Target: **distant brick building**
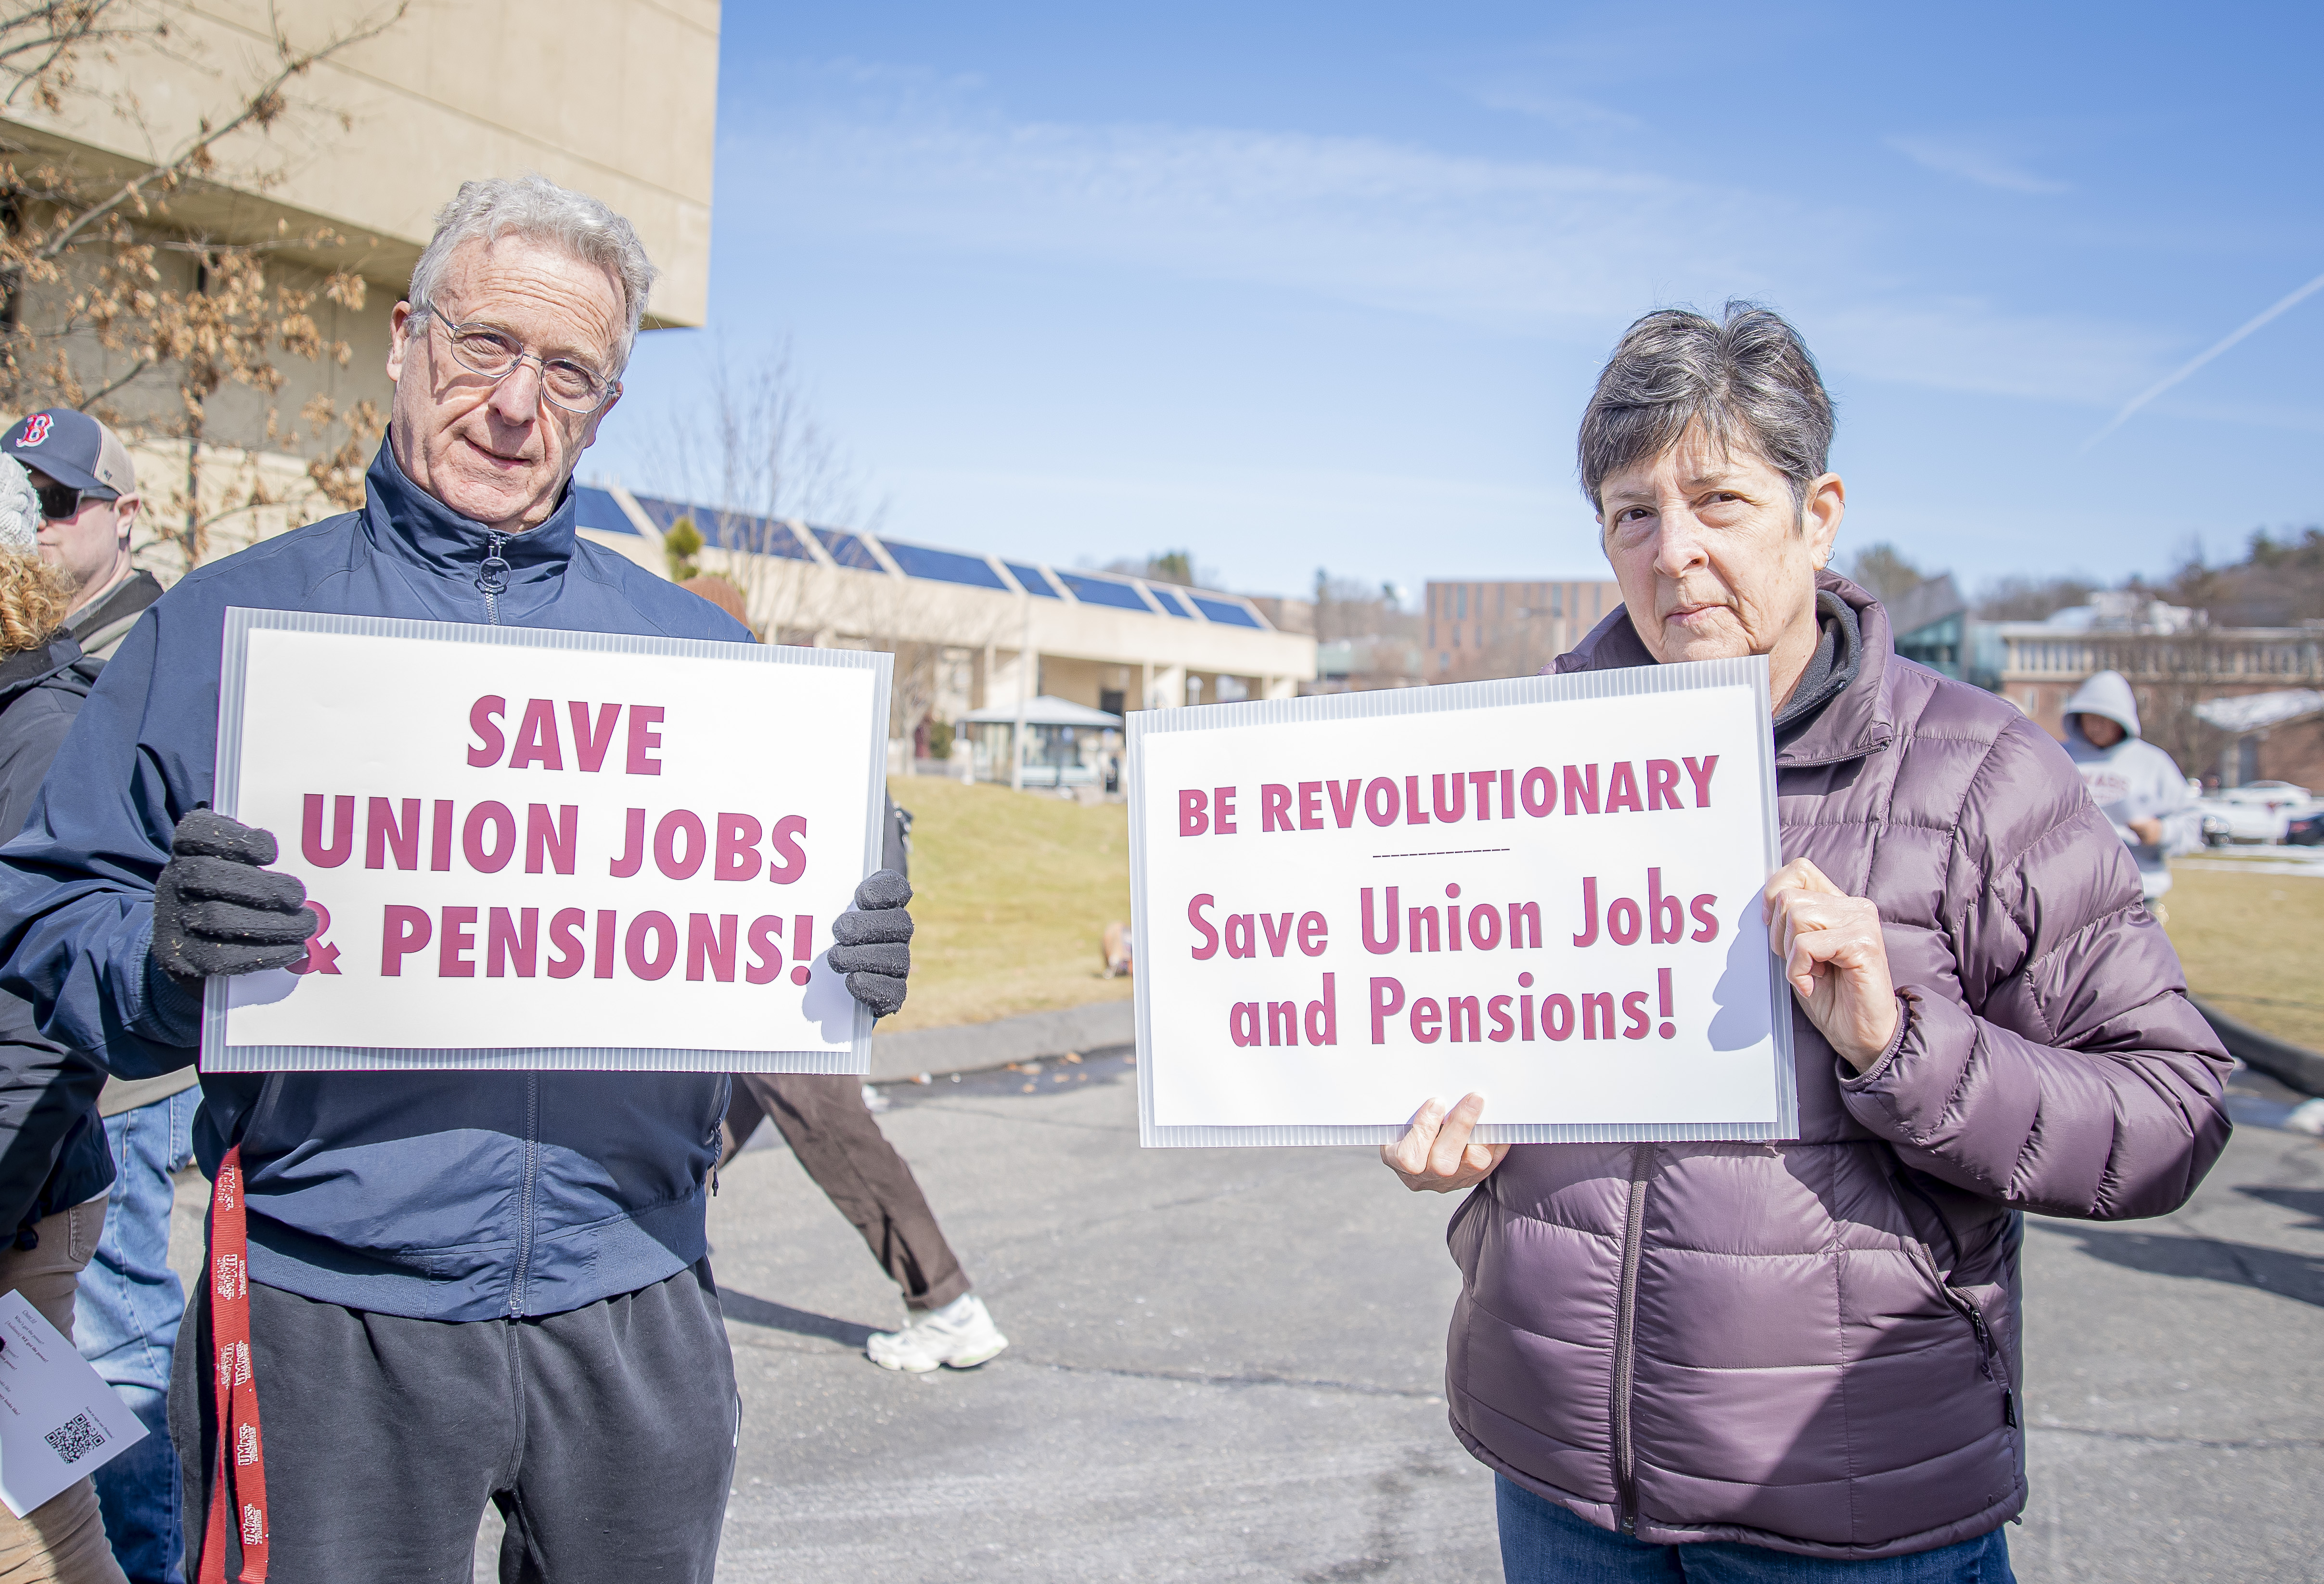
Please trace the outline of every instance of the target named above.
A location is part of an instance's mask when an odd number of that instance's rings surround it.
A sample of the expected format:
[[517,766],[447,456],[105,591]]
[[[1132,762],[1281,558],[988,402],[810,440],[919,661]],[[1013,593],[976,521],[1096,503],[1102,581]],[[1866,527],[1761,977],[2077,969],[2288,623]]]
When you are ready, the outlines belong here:
[[1424,604],[1423,668],[1428,681],[1447,682],[1533,674],[1574,646],[1596,624],[1622,603],[1618,584],[1609,580],[1428,582]]
[[2231,629],[2200,625],[2200,612],[2174,631],[2070,630],[2054,622],[1986,625],[1985,640],[1997,651],[1998,690],[2055,736],[2064,733],[2063,705],[2088,677],[2099,670],[2119,670],[2133,686],[2147,739],[2166,749],[2187,772],[2229,786],[2257,779],[2279,779],[2324,788],[2324,718],[2310,716],[2250,732],[2225,732],[2200,721],[2194,707],[2209,701],[2324,686],[2324,627]]

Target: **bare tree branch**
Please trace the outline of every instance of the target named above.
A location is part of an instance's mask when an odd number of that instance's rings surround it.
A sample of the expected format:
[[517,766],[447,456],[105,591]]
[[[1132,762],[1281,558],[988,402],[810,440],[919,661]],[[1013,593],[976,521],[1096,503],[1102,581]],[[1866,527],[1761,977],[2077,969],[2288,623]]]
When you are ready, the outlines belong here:
[[126,205],[137,201],[148,188],[157,183],[175,184],[189,170],[208,169],[209,151],[221,140],[247,124],[271,125],[285,108],[281,91],[288,82],[343,49],[381,35],[406,14],[410,0],[401,0],[383,20],[364,25],[310,51],[291,52],[277,32],[278,46],[284,54],[283,67],[244,100],[239,111],[214,128],[205,120],[200,130],[176,155],[128,180],[113,196],[89,207],[58,233],[42,250],[40,257],[55,259],[84,232]]

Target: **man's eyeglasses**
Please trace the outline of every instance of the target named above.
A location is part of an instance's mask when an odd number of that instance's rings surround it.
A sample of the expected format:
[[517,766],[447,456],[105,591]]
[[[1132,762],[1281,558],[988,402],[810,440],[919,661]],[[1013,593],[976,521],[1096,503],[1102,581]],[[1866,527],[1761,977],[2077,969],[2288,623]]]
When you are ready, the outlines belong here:
[[52,483],[34,485],[43,517],[51,520],[69,520],[78,515],[85,499],[108,502],[116,498],[109,493],[80,490],[70,485]]
[[453,356],[465,369],[495,382],[504,379],[521,364],[530,361],[539,367],[542,398],[555,407],[581,417],[598,411],[620,389],[619,381],[607,379],[580,363],[567,358],[546,358],[526,350],[521,342],[505,331],[480,323],[453,324],[430,303],[420,302],[413,309],[442,325]]

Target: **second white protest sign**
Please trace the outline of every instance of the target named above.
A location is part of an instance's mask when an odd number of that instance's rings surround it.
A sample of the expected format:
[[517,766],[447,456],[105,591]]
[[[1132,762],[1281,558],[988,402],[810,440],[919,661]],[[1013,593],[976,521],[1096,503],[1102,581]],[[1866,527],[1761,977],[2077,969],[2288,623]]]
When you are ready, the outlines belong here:
[[300,964],[208,984],[201,1064],[207,1071],[403,1067],[548,1067],[864,1072],[871,1021],[824,960],[831,926],[880,854],[890,655],[234,609],[227,613],[215,800],[220,811],[277,834],[281,869],[300,878],[324,926]]
[[1392,1139],[1422,1099],[1485,1093],[1485,1141],[1784,1138],[1796,1129],[1789,1003],[1760,918],[1760,888],[1780,861],[1765,661],[1758,658],[1135,714],[1129,718],[1142,1138],[1150,1145],[1357,1143]]

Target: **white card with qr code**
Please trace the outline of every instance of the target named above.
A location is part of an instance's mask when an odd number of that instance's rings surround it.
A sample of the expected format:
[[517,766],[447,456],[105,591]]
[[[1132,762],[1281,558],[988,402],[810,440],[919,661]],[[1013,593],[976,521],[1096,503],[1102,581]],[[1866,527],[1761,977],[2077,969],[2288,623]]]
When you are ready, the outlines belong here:
[[0,1294],[0,1499],[21,1518],[143,1438],[147,1429],[66,1340],[18,1291]]

